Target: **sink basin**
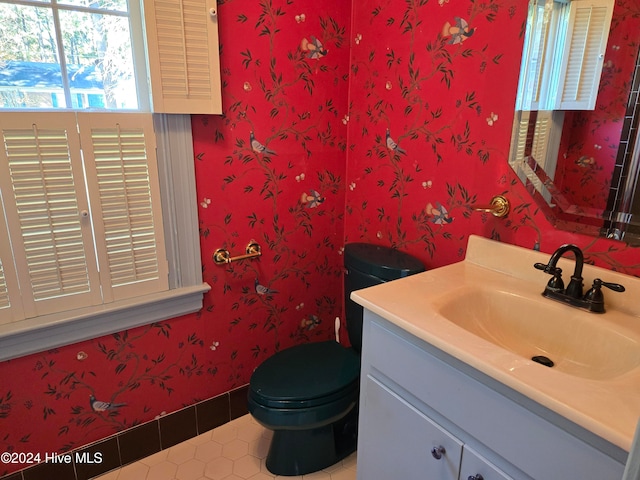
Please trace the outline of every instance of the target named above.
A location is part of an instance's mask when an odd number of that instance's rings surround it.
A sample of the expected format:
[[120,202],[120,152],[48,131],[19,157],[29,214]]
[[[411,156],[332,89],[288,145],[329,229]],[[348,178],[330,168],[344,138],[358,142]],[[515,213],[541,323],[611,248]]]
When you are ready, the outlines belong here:
[[595,380],[612,379],[640,366],[640,343],[635,339],[624,335],[605,322],[606,313],[602,315],[585,312],[542,298],[533,298],[504,291],[466,287],[450,293],[440,303],[438,311],[443,317],[469,332],[502,348],[528,359],[538,356],[546,357],[553,362],[552,369],[575,376]]

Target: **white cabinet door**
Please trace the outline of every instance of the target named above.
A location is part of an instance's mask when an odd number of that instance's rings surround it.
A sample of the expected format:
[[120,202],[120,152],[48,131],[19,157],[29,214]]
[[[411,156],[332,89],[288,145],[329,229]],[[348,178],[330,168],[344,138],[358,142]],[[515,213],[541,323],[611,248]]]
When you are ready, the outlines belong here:
[[392,391],[371,376],[367,376],[364,386],[364,403],[361,407],[361,414],[359,423],[358,468],[358,479],[363,480],[415,479],[436,480],[457,480],[462,452],[462,443]]
[[513,480],[513,478],[507,475],[472,449],[465,445],[463,450],[461,467],[460,470],[460,480]]

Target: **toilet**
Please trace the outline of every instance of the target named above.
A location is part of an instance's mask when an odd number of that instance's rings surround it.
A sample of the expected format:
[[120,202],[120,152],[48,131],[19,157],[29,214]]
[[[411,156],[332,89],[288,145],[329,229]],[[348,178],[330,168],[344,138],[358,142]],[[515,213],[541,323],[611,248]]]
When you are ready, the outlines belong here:
[[266,467],[273,474],[287,476],[302,475],[315,472],[334,464],[354,452],[356,447],[360,362],[362,335],[363,309],[349,298],[352,291],[364,288],[424,271],[425,267],[419,260],[405,253],[386,247],[363,243],[346,244],[344,252],[345,272],[345,309],[347,330],[352,348],[346,348],[333,340],[299,345],[285,349],[273,355],[256,368],[250,380],[248,395],[248,410],[258,423],[274,432],[266,460]]

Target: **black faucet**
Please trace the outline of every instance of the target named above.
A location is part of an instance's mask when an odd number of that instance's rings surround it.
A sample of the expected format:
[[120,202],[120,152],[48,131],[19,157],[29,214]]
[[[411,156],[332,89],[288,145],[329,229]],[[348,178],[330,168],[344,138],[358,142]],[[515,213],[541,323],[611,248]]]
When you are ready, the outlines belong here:
[[[582,272],[584,261],[584,257],[583,253],[579,247],[573,244],[565,244],[558,248],[552,255],[548,264],[538,263],[534,264],[535,268],[553,276],[549,281],[541,295],[570,305],[576,307],[585,309],[591,312],[600,313],[605,313],[604,302],[604,297],[600,287],[604,286],[618,292],[625,292],[625,287],[619,284],[605,282],[600,279],[596,278],[593,283],[592,288],[583,295],[583,283]],[[556,265],[560,258],[567,252],[573,252],[576,263],[570,282],[566,289],[561,275],[563,271]]]

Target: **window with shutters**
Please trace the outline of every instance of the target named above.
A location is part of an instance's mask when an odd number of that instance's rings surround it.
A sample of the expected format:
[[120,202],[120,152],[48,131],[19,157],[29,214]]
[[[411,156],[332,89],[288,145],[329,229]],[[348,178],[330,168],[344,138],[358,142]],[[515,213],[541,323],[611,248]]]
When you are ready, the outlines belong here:
[[209,0],[0,0],[0,13],[4,20],[0,25],[0,151],[0,360],[25,354],[180,315],[200,308],[207,285],[202,283],[191,138],[190,113],[221,113],[216,3]]
[[[128,115],[64,112],[40,113],[35,123],[29,113],[0,114],[0,132],[4,148],[0,152],[0,185],[6,227],[2,241],[6,245],[1,258],[4,276],[9,272],[19,280],[22,317],[28,318],[76,308],[101,304],[168,289],[168,282],[155,154],[153,127],[149,116],[142,114]],[[7,300],[0,310],[0,324],[22,319],[11,312],[12,303]],[[3,291],[9,291],[3,280]]]
[[[0,63],[4,72],[0,79],[0,108],[37,109],[125,110],[149,111],[152,102],[154,112],[173,113],[221,113],[221,91],[218,46],[217,10],[215,0],[135,0],[0,0]],[[148,97],[150,88],[153,100]]]
[[613,0],[583,0],[561,1],[539,0],[530,3],[516,106],[516,110],[594,110],[614,4]]

